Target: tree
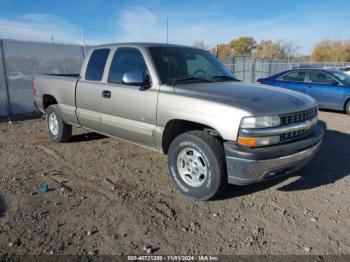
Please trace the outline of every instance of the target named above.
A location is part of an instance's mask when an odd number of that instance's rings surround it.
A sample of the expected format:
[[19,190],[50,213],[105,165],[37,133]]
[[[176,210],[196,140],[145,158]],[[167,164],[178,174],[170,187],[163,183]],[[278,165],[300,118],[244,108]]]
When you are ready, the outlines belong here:
[[207,50],[209,49],[209,46],[205,44],[206,43],[202,40],[196,40],[193,44],[193,46],[199,48]]
[[274,42],[276,41],[268,40],[262,40],[257,47],[257,56],[262,58],[277,59],[285,59],[294,58],[296,55],[296,53],[299,48],[291,41],[285,41],[281,40]]
[[279,57],[281,51],[279,47],[276,43],[271,40],[262,40],[258,46],[257,49],[257,54],[256,52],[257,57],[273,59]]
[[254,38],[252,37],[240,37],[239,39],[235,39],[230,42],[230,45],[234,52],[234,55],[252,55],[252,51],[256,48],[256,42]]
[[296,45],[293,41],[289,41],[279,40],[278,43],[283,52],[287,59],[295,57],[298,49],[300,49],[300,47]]
[[[220,58],[222,58],[232,56],[232,51],[230,45],[222,43],[217,45],[218,49],[218,54]],[[216,52],[216,47],[215,47],[211,49],[211,51],[215,56]]]
[[349,62],[350,60],[350,41],[333,40],[325,40],[318,42],[313,49],[311,57],[312,62]]

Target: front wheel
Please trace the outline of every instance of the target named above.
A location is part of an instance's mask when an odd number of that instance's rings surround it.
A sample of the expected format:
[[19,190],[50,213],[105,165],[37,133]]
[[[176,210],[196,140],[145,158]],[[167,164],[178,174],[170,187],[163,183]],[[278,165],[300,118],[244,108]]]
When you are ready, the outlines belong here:
[[68,141],[70,139],[72,132],[72,126],[67,124],[63,122],[58,106],[56,104],[54,105],[50,105],[46,110],[46,122],[48,133],[50,137],[54,143],[59,143]]
[[346,104],[345,106],[345,110],[348,115],[350,115],[350,99]]
[[227,185],[227,176],[224,152],[222,144],[217,138],[207,133],[200,131],[191,131],[183,134],[174,139],[169,148],[168,157],[169,172],[172,179],[177,188],[184,194],[196,200],[208,200],[218,196],[219,194],[223,192]]

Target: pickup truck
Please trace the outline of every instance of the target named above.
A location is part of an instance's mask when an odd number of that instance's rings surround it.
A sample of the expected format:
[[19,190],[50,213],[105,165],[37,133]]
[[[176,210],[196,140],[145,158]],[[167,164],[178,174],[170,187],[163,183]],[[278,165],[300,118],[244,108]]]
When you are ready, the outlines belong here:
[[290,174],[304,166],[311,160],[319,149],[323,139],[323,129],[317,125],[317,104],[311,97],[293,91],[262,85],[241,82],[212,55],[206,50],[191,47],[169,44],[145,43],[127,43],[95,46],[84,59],[80,75],[39,75],[33,79],[33,92],[35,104],[40,111],[45,114],[48,133],[53,142],[58,143],[68,141],[72,133],[72,126],[79,126],[109,136],[125,140],[167,154],[169,172],[174,184],[184,194],[196,200],[208,200],[217,196],[224,191],[227,184],[245,185],[271,179]]

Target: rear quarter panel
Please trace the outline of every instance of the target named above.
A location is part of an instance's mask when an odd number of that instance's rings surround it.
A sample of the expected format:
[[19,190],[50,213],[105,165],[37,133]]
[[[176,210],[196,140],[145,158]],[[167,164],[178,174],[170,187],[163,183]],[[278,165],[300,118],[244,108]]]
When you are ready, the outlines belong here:
[[75,113],[75,87],[77,80],[75,77],[54,76],[50,75],[40,75],[35,77],[35,83],[37,90],[37,97],[40,102],[38,106],[40,109],[44,109],[43,102],[43,98],[45,95],[49,95],[53,96],[56,100],[63,119],[66,123],[73,124],[78,124],[78,122]]

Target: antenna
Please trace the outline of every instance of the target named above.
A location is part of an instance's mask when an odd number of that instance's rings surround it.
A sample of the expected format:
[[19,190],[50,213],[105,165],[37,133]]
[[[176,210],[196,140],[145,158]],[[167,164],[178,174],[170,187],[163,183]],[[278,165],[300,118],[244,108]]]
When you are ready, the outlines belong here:
[[166,25],[166,31],[167,29],[166,34],[166,42],[168,46],[168,18],[167,16]]
[[170,73],[169,58],[169,44],[168,39],[169,41],[168,34],[168,30],[169,32],[168,28],[169,22],[168,23],[168,18],[167,16],[166,23],[166,45],[167,49],[166,47],[167,57],[167,74],[168,84],[170,84]]

